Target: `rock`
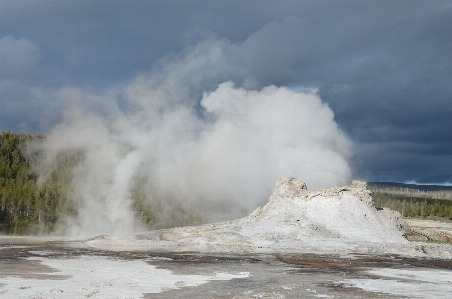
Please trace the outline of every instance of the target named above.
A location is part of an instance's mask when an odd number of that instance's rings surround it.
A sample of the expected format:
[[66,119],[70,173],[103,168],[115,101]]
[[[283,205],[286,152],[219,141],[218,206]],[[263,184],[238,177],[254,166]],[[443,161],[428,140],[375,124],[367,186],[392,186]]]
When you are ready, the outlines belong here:
[[366,182],[359,181],[353,180],[350,186],[352,188],[353,188],[368,189],[367,184]]
[[290,177],[285,177],[277,181],[275,191],[274,189],[273,196],[292,197],[296,197],[301,195],[302,191],[307,190],[307,187],[305,183],[293,177],[288,176]]
[[301,228],[296,235],[304,235],[314,239],[321,238],[329,238],[370,242],[406,242],[405,234],[402,228],[400,214],[389,209],[377,210],[374,206],[370,190],[368,190],[365,182],[355,181],[349,186],[308,191],[305,183],[293,177],[284,177],[278,181],[269,202],[263,207],[258,209],[247,218],[247,222],[240,222],[245,226],[253,226],[259,223],[271,223],[275,226],[281,227],[296,222]]

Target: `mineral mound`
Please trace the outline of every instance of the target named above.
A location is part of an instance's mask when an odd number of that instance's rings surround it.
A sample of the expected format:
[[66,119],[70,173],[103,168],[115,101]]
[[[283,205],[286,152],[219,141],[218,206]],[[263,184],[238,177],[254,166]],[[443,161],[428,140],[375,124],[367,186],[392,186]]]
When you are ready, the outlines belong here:
[[265,230],[271,232],[272,228],[283,225],[288,228],[286,233],[293,234],[294,239],[312,239],[339,238],[343,240],[348,240],[372,242],[389,242],[394,243],[407,242],[402,226],[400,213],[385,208],[381,209],[375,209],[371,195],[371,191],[367,189],[366,182],[353,181],[351,185],[337,188],[308,191],[304,183],[292,177],[286,177],[279,180],[268,204],[261,208],[256,209],[250,216],[236,221],[248,226],[262,225],[262,229],[267,226]]
[[400,214],[389,209],[378,209],[374,207],[371,195],[365,182],[353,181],[350,186],[309,191],[304,183],[292,177],[286,177],[276,182],[276,187],[267,204],[258,208],[247,217],[231,221],[188,227],[184,227],[139,233],[128,239],[96,239],[88,241],[88,245],[99,249],[120,251],[131,250],[184,252],[253,253],[324,253],[345,254],[349,253],[376,254],[396,254],[408,256],[425,256],[443,258],[452,258],[452,246],[443,244],[411,243],[405,237]]

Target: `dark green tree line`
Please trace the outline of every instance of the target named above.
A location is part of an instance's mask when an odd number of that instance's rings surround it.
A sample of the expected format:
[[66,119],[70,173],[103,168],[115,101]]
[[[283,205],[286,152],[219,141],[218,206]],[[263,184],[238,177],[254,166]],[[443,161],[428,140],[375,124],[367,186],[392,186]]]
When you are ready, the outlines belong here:
[[378,207],[387,207],[402,213],[406,217],[444,217],[452,219],[452,200],[434,198],[426,196],[416,196],[408,194],[400,194],[377,192],[373,192],[372,194],[375,206]]
[[[38,183],[39,173],[44,171],[40,168],[43,155],[39,148],[30,145],[41,142],[45,139],[45,135],[18,134],[11,132],[0,131],[0,234],[48,234],[54,232],[58,225],[63,225],[64,217],[77,217],[79,202],[70,196],[72,191],[73,170],[85,160],[83,150],[71,150],[59,153],[56,157],[54,168],[46,171],[44,180]],[[187,225],[200,223],[200,217],[184,208],[178,201],[170,197],[159,197],[152,193],[145,185],[151,183],[143,179],[136,179],[131,192],[136,217],[149,228],[153,229]]]
[[26,142],[44,137],[40,135],[16,134],[9,132],[1,132],[0,137],[0,233],[20,234],[27,230],[44,219],[47,214],[38,190],[36,182],[37,177],[30,171],[31,161],[34,157],[27,158],[25,146]]

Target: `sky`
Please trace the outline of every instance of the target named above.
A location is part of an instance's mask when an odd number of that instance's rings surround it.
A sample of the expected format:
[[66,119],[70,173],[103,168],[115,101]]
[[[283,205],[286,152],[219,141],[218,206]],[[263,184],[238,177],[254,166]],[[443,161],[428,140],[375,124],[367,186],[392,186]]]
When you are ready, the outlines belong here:
[[[204,98],[222,86],[232,92],[262,90],[269,86],[282,87],[294,92],[315,93],[334,114],[334,122],[353,145],[346,156],[355,180],[448,184],[452,183],[452,18],[452,1],[171,1],[46,1],[0,0],[0,129],[18,132],[45,133],[52,132],[69,118],[68,113],[76,107],[98,115],[113,115],[103,102],[115,101],[116,108],[129,113],[135,109],[129,98],[142,78],[152,77],[155,85],[170,72],[179,85],[187,83],[187,102],[194,98],[192,106],[202,116],[209,108]],[[171,107],[171,101],[164,106],[153,106],[156,110]],[[323,117],[328,114],[303,115],[299,117]],[[203,57],[202,63],[190,57]],[[272,109],[266,97],[263,103]],[[256,105],[250,111],[259,111]]]

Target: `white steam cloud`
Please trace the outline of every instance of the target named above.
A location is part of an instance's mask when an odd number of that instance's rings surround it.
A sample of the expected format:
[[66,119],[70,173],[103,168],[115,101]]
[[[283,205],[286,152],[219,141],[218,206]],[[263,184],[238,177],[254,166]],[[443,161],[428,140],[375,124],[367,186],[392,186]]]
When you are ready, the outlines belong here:
[[[175,198],[185,204],[199,200],[228,202],[251,210],[267,201],[277,179],[290,175],[305,181],[309,188],[330,187],[348,183],[352,175],[347,160],[351,150],[351,142],[335,123],[333,111],[316,94],[299,92],[283,87],[269,86],[251,89],[253,79],[244,75],[244,68],[228,65],[228,58],[234,47],[224,41],[208,40],[175,57],[164,60],[149,73],[140,75],[130,84],[104,95],[94,95],[67,88],[60,91],[60,97],[82,106],[67,112],[66,121],[51,132],[42,147],[46,157],[43,165],[51,166],[59,152],[71,150],[83,150],[86,158],[72,171],[73,183],[71,195],[79,210],[78,217],[68,220],[72,235],[89,236],[100,234],[129,234],[142,228],[136,221],[132,210],[130,189],[134,177],[144,177],[150,182],[154,193]],[[49,172],[43,167],[41,181],[47,180]],[[237,88],[230,78],[243,86]]]

